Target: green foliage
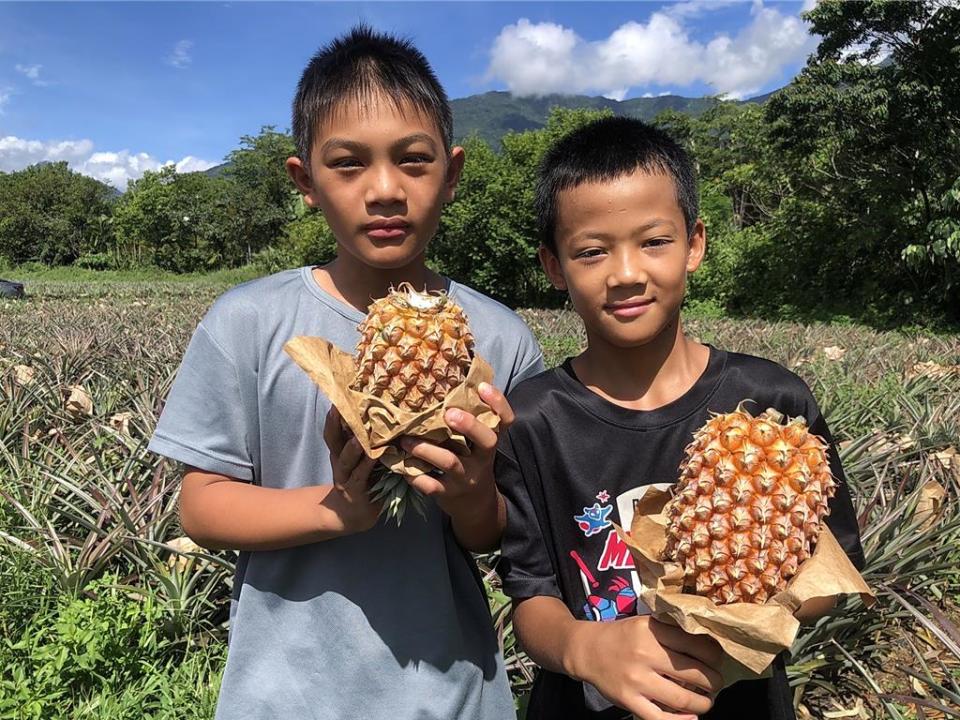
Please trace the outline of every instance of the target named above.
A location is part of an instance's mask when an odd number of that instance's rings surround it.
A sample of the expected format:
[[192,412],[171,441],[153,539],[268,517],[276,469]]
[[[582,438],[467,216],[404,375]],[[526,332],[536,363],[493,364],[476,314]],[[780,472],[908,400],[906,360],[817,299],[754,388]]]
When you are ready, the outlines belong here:
[[915,272],[931,275],[931,282],[942,287],[946,297],[950,297],[956,289],[958,268],[960,270],[960,176],[942,198],[941,203],[944,213],[943,217],[930,221],[927,228],[929,234],[924,243],[909,244],[902,252],[902,258]]
[[[222,665],[223,649],[217,646],[184,655],[172,641],[170,610],[151,595],[123,586],[116,574],[108,574],[91,583],[82,595],[40,595],[44,602],[32,604],[33,615],[15,632],[4,632],[0,653],[5,672],[0,682],[0,718],[49,720],[88,717],[131,718],[153,717],[194,718],[205,704],[210,717],[215,696],[215,679]],[[6,587],[3,594],[5,602],[17,599],[17,593]]]
[[304,209],[299,217],[286,225],[283,229],[281,238],[277,242],[261,251],[254,257],[252,265],[260,274],[268,274],[294,267],[311,264],[323,264],[333,259],[336,254],[337,242],[322,213],[312,210]]
[[258,136],[243,136],[240,140],[241,147],[227,155],[229,164],[225,172],[226,178],[232,180],[240,192],[242,199],[240,210],[251,227],[244,227],[251,247],[258,249],[266,247],[280,238],[285,225],[296,216],[299,199],[299,194],[286,172],[285,161],[296,154],[295,144],[291,135],[275,131],[274,126],[263,126]]
[[[799,288],[840,299],[880,316],[891,311],[902,316],[920,310],[957,319],[960,297],[956,287],[948,285],[958,266],[957,257],[939,257],[939,273],[921,271],[904,259],[904,249],[913,246],[936,247],[943,219],[952,215],[944,200],[960,173],[960,44],[960,7],[937,2],[893,3],[853,3],[823,2],[809,13],[814,31],[823,37],[816,56],[790,86],[772,98],[766,108],[770,140],[790,181],[793,202],[780,209],[777,228],[791,251],[805,260]],[[906,258],[917,257],[916,251],[906,251]]]
[[109,186],[69,170],[66,162],[33,165],[21,171],[10,173],[0,173],[0,258],[13,265],[34,261],[49,264],[69,264],[83,254],[100,252],[110,247],[111,241],[110,215],[113,191]]
[[276,213],[265,211],[266,201],[252,189],[222,177],[216,178],[200,173],[179,174],[170,166],[155,172],[149,172],[133,183],[117,205],[113,220],[117,238],[117,267],[150,265],[173,272],[197,272],[237,266],[250,261],[255,253],[274,239],[272,235],[277,224]]

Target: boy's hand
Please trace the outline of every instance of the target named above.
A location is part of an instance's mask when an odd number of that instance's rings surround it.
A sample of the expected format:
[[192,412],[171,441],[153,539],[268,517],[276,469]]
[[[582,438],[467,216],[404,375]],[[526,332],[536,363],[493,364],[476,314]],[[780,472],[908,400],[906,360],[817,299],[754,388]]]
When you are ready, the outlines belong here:
[[802,624],[812,624],[822,617],[828,615],[832,611],[836,604],[836,597],[820,597],[818,598],[812,598],[803,603],[794,613],[794,617]]
[[369,480],[370,474],[377,461],[367,456],[360,444],[349,430],[344,430],[339,413],[335,407],[330,407],[324,427],[324,438],[329,449],[335,491],[330,493],[324,501],[337,515],[343,523],[343,530],[349,533],[365,531],[373,527],[380,513],[380,503],[372,502],[369,492]]
[[[432,465],[442,472],[441,478],[425,474],[408,479],[411,485],[426,495],[432,495],[443,510],[452,516],[473,504],[478,497],[486,497],[497,492],[492,472],[498,437],[497,432],[480,423],[476,417],[465,411],[457,409],[448,409],[444,418],[450,428],[466,437],[471,445],[470,455],[461,456],[446,448],[408,436],[402,440],[402,446],[409,454]],[[477,387],[480,398],[500,417],[500,427],[507,427],[513,422],[514,414],[504,395],[490,384],[482,383]]]
[[681,629],[658,621],[648,616],[640,616],[607,623],[582,623],[574,637],[570,653],[570,670],[572,675],[592,684],[612,702],[631,711],[641,720],[678,720],[706,713],[713,706],[713,699],[722,687],[722,679],[718,671],[722,657],[720,646],[710,638],[688,634]]

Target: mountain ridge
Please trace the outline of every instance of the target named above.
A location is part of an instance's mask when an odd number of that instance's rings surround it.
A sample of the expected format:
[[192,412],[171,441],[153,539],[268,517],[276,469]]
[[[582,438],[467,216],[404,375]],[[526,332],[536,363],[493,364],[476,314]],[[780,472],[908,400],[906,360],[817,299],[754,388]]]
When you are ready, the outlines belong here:
[[[500,140],[505,133],[539,129],[545,126],[551,109],[557,107],[576,109],[609,109],[615,114],[650,121],[665,109],[698,116],[719,101],[714,97],[689,97],[670,94],[653,97],[633,98],[621,101],[598,96],[547,94],[543,96],[517,97],[506,91],[490,91],[450,101],[454,119],[454,140],[459,143],[474,133],[497,150],[500,146]],[[210,177],[219,177],[229,165],[228,161],[202,172]],[[777,90],[737,102],[746,103],[763,103]]]

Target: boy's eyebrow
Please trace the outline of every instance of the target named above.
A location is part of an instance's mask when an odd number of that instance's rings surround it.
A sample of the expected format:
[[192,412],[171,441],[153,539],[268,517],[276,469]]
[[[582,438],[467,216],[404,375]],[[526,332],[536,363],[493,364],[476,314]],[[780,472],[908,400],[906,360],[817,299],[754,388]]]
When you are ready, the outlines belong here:
[[677,230],[677,226],[672,220],[665,218],[653,218],[633,230],[633,234],[641,234],[660,225],[668,225],[675,231]]
[[[640,235],[652,229],[661,225],[668,225],[675,233],[677,230],[677,226],[672,220],[664,218],[654,218],[631,230],[631,235]],[[587,239],[606,240],[614,236],[606,233],[588,230],[576,234],[570,239],[573,241]]]
[[417,142],[423,142],[431,146],[432,149],[436,150],[436,143],[433,137],[426,133],[414,133],[399,139],[391,145],[395,149],[408,146]]
[[[343,149],[352,152],[359,152],[369,148],[366,144],[343,138],[333,137],[326,140],[321,146],[321,154],[336,149]],[[391,149],[395,150],[408,146],[417,142],[423,142],[430,145],[431,149],[436,150],[436,142],[428,133],[413,133],[396,140],[391,145]]]

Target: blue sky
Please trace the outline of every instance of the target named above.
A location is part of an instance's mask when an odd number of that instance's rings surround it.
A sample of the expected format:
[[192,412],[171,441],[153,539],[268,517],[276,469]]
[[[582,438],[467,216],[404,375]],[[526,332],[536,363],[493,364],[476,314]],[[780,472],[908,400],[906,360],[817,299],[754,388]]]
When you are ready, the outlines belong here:
[[794,76],[815,44],[799,17],[801,2],[766,3],[725,0],[691,0],[676,3],[482,2],[310,3],[0,3],[0,170],[11,171],[41,160],[65,159],[76,169],[120,186],[166,161],[187,171],[219,163],[244,134],[255,134],[263,124],[289,128],[289,105],[300,71],[315,49],[360,20],[411,37],[430,60],[452,98],[493,90],[509,90],[518,94],[565,92],[624,98],[671,93],[692,96],[721,92],[742,98],[782,86]]

